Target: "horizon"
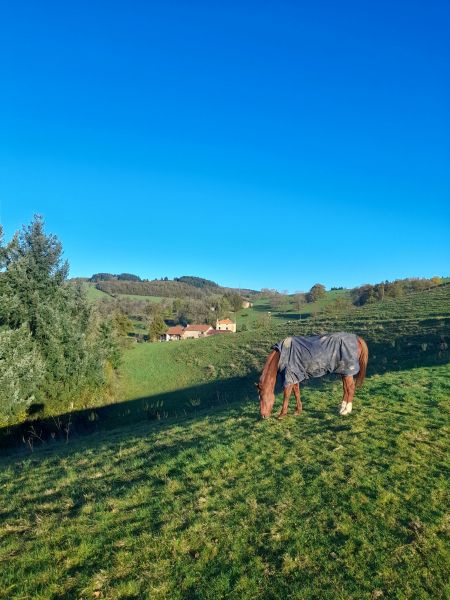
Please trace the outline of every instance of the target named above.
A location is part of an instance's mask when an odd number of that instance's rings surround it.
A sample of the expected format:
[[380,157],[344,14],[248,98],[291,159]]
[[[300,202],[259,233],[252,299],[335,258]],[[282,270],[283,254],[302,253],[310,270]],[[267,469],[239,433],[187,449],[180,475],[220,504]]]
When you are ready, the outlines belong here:
[[193,273],[229,288],[308,290],[316,283],[347,288],[387,280],[444,276],[450,263],[449,201],[450,197],[450,85],[447,75],[450,65],[450,5],[442,0],[432,4],[399,2],[364,6],[356,2],[335,3],[323,0],[313,6],[293,3],[232,3],[225,8],[202,2],[141,5],[79,3],[76,7],[48,3],[5,6],[0,41],[4,93],[0,97],[2,132],[0,139],[0,219],[7,240],[37,212],[44,216],[47,232],[58,236],[70,265],[70,278],[97,272],[131,272],[150,279]]
[[[277,289],[264,286],[258,290],[247,286],[236,287],[223,284],[219,281],[214,281],[200,275],[186,274],[182,275],[178,275],[172,278],[168,277],[168,281],[173,281],[177,278],[184,277],[196,277],[210,281],[222,288],[231,288],[237,290],[245,290],[260,293],[265,289],[277,292],[283,294],[292,295],[296,293],[307,293],[312,286],[307,289],[299,289],[291,291],[286,289]],[[366,285],[374,285],[380,283],[391,283],[397,280],[385,280],[387,279],[376,282],[364,282],[356,286],[348,287],[340,285],[326,286],[323,282],[317,281],[311,285],[320,284],[325,285],[326,291],[332,291],[335,289],[349,290]],[[137,273],[134,273],[130,271],[125,271],[121,273],[108,273],[110,275],[116,276],[125,274],[132,275],[137,275],[141,281],[161,281],[164,277],[157,277],[151,278],[143,277]],[[94,275],[107,272],[99,271],[89,276],[69,276],[68,279],[81,279],[86,280],[91,283],[95,283],[89,281]],[[429,279],[430,278],[411,276],[411,277],[402,278],[408,280]],[[448,279],[449,277],[445,275],[435,275],[431,277],[438,277],[442,279]]]

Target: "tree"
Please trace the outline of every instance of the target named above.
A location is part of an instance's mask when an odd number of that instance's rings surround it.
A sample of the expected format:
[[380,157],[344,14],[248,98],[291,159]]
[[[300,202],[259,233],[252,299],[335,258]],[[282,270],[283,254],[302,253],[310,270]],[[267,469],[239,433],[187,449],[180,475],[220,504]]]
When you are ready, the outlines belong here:
[[[17,233],[9,243],[4,245],[2,237],[0,243],[0,328],[7,332],[6,342],[14,340],[23,348],[22,353],[24,357],[28,356],[31,371],[38,373],[33,390],[25,393],[9,390],[6,402],[28,402],[32,396],[43,403],[51,400],[53,405],[66,406],[82,395],[86,398],[90,392],[98,396],[99,389],[106,384],[105,365],[114,359],[115,347],[114,337],[110,335],[107,344],[100,334],[98,319],[87,300],[84,290],[80,287],[67,282],[68,264],[62,257],[62,247],[55,235],[45,235],[43,218],[36,216],[31,224]],[[3,356],[3,368],[5,373],[8,364],[14,370],[14,354],[10,352]],[[19,335],[17,331],[28,332],[29,339],[23,333]]]
[[306,294],[302,292],[296,292],[294,295],[294,303],[297,310],[300,311],[306,302]]
[[117,277],[113,274],[107,273],[96,273],[98,274],[93,274],[91,278],[90,279],[91,282],[108,281],[115,280],[116,278]]
[[317,283],[311,288],[306,297],[307,298],[307,302],[310,303],[314,302],[325,296],[326,292],[325,290],[325,286],[319,283]]
[[149,328],[149,333],[148,333],[150,341],[155,342],[159,340],[161,335],[168,329],[165,323],[161,314],[157,312],[153,317],[150,323]]
[[126,273],[122,273],[117,276],[117,280],[120,281],[125,281],[140,282],[141,278],[139,276],[132,274]]
[[224,297],[228,302],[232,310],[232,311],[236,312],[242,309],[243,300],[241,296],[239,294],[232,292],[227,292],[224,296]]

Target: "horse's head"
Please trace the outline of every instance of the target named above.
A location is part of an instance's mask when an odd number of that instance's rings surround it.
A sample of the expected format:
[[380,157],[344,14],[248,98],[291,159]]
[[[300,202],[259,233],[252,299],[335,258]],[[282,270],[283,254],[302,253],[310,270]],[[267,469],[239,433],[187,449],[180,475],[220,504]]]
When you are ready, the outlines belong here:
[[269,386],[265,386],[260,383],[254,383],[258,391],[260,406],[260,414],[263,419],[270,417],[272,412],[275,399],[275,395],[273,389]]

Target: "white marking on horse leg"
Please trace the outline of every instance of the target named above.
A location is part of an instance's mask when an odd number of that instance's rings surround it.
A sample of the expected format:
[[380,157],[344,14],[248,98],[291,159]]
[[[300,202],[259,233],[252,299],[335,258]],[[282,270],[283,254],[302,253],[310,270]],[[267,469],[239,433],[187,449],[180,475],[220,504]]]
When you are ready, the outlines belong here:
[[345,410],[345,409],[347,405],[347,401],[343,400],[341,404],[340,411],[339,411],[341,415],[342,415]]
[[352,411],[352,402],[348,402],[345,408],[346,409],[341,410],[340,414],[345,416],[350,414]]

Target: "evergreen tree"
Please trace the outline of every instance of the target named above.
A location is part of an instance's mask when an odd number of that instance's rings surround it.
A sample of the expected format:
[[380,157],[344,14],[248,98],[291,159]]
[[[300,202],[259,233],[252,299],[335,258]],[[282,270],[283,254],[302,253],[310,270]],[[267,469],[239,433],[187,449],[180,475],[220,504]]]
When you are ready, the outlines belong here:
[[157,312],[153,317],[150,323],[149,328],[149,338],[151,342],[155,342],[159,340],[161,335],[168,329],[165,323],[161,314]]
[[[7,332],[10,341],[15,339],[22,347],[21,358],[33,365],[32,370],[39,374],[31,391],[24,392],[10,391],[0,405],[0,412],[7,412],[5,406],[12,402],[22,406],[34,398],[44,403],[50,402],[64,410],[79,397],[98,392],[105,383],[105,366],[107,361],[117,363],[115,336],[109,335],[107,343],[100,333],[98,320],[87,300],[81,287],[67,283],[68,263],[62,259],[62,245],[54,235],[45,235],[43,219],[37,215],[33,222],[16,234],[6,246],[0,240],[0,328]],[[13,369],[14,354],[10,352],[3,356],[2,370],[6,373],[8,364]],[[13,332],[19,331],[28,332],[28,337]]]

